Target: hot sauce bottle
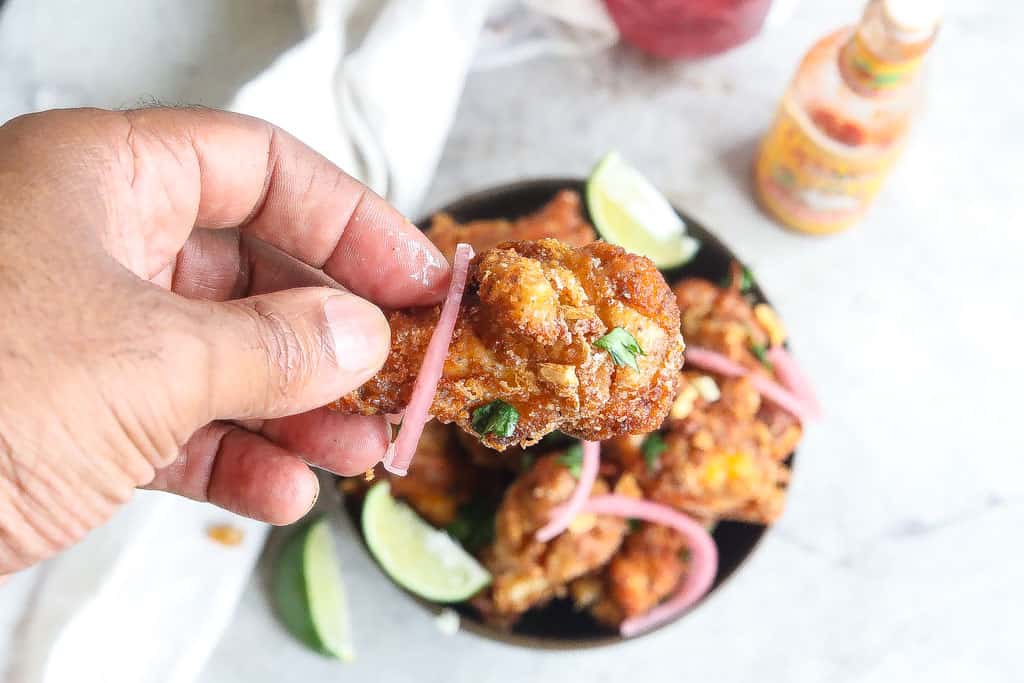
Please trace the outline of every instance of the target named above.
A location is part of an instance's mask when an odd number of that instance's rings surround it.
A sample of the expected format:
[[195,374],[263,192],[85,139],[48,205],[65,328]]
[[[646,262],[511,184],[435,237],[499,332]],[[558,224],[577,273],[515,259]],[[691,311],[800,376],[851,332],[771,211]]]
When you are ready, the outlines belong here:
[[942,12],[937,0],[870,0],[858,25],[838,30],[822,39],[807,52],[786,92],[772,127],[763,139],[755,165],[755,189],[764,209],[783,224],[797,230],[819,234],[839,231],[860,220],[880,189],[886,174],[903,148],[908,129],[921,98],[920,66],[935,37]]

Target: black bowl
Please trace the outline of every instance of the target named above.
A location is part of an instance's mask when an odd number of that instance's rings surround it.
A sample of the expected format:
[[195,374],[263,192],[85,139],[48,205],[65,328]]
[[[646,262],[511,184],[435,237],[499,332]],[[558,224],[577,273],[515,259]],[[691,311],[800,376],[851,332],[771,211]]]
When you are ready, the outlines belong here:
[[[487,638],[526,647],[550,649],[586,648],[614,644],[625,640],[617,632],[596,622],[587,614],[575,611],[570,601],[562,599],[526,613],[510,630],[495,628],[483,622],[474,608],[466,604],[448,605],[460,614],[463,629]],[[563,189],[574,189],[584,195],[584,181],[576,178],[554,178],[523,181],[499,186],[470,194],[438,210],[449,213],[459,222],[483,219],[516,218],[537,210]],[[733,251],[695,219],[676,209],[685,222],[689,233],[702,243],[695,257],[685,265],[663,272],[669,284],[686,277],[701,277],[718,283],[729,275],[731,262],[738,260]],[[766,526],[734,522],[720,522],[712,533],[719,552],[719,565],[715,581],[709,592],[698,604],[703,604],[740,566],[752,553],[766,531]],[[348,498],[346,508],[360,530],[359,504]],[[412,596],[417,602],[437,613],[443,606]],[[750,292],[757,301],[767,301],[756,282]],[[421,228],[426,228],[430,221],[429,216],[418,223]],[[646,633],[670,626],[672,621]]]

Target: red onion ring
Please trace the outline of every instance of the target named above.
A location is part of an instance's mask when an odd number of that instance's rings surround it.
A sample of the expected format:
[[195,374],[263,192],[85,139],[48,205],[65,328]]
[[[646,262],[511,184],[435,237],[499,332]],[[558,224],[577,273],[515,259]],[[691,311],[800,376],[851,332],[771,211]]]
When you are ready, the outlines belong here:
[[387,471],[398,476],[406,475],[426,423],[430,418],[429,412],[443,371],[468,277],[469,265],[475,253],[470,245],[459,243],[456,248],[449,287],[439,318],[428,345],[407,406],[404,412],[401,431],[395,441],[389,445],[384,458],[384,466]]
[[793,415],[803,422],[814,416],[814,409],[807,405],[800,397],[784,388],[763,374],[751,371],[721,353],[709,349],[687,345],[684,352],[685,361],[694,366],[729,377],[740,377],[749,375],[754,386],[765,399]]
[[795,395],[805,407],[808,416],[814,419],[822,419],[822,409],[809,380],[787,349],[781,346],[773,346],[767,350],[767,356],[783,386]]
[[718,558],[717,548],[712,537],[702,525],[688,516],[666,505],[619,495],[611,494],[590,498],[583,507],[583,512],[642,520],[671,527],[682,534],[686,540],[690,555],[689,567],[686,576],[673,596],[644,614],[626,619],[620,626],[620,633],[625,637],[631,637],[667,622],[690,607],[708,592],[713,583],[717,572]]
[[582,441],[582,464],[578,483],[571,496],[567,502],[555,508],[549,522],[536,532],[535,538],[540,542],[545,543],[565,531],[586,503],[597,477],[600,460],[600,442]]

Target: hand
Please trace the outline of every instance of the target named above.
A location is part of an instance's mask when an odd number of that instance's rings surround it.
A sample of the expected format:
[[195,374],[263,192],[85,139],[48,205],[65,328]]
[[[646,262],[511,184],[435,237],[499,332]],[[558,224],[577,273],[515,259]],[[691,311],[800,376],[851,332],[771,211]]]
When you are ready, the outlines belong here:
[[380,198],[288,134],[260,120],[216,111],[154,109],[124,112],[70,109],[21,117],[0,127],[0,508],[0,574],[18,570],[64,549],[104,521],[141,486],[170,491],[273,523],[292,522],[309,510],[318,495],[317,479],[306,463],[348,476],[366,470],[382,457],[389,433],[382,418],[338,415],[321,407],[375,375],[389,352],[390,330],[375,303],[385,307],[431,304],[441,299],[448,279],[448,264],[419,231]]

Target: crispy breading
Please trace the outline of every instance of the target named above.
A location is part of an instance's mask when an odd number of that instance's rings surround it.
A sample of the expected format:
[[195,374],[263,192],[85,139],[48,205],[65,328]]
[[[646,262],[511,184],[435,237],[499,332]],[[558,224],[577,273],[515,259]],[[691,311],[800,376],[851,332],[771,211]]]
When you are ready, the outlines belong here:
[[[800,438],[800,428],[795,419],[771,406],[763,405],[760,396],[748,378],[717,378],[721,396],[710,403],[698,395],[683,419],[667,419],[662,437],[666,449],[655,458],[647,459],[643,453],[643,437],[627,437],[610,440],[603,449],[605,459],[635,476],[649,499],[669,505],[703,520],[726,519],[766,524],[773,522],[782,512],[790,471],[784,461]],[[702,374],[688,371],[684,375],[683,387]]]
[[752,307],[740,292],[731,288],[721,288],[706,280],[698,278],[689,278],[679,282],[673,288],[681,314],[683,336],[689,344],[715,350],[748,367],[760,369],[762,365],[752,351],[753,346],[766,347],[770,340],[769,334],[755,315]]
[[629,535],[622,548],[612,559],[608,566],[606,576],[608,596],[616,603],[624,617],[635,616],[646,612],[674,591],[686,572],[685,541],[677,531],[657,525],[643,524],[639,530]]
[[[616,438],[604,444],[606,466],[617,465],[620,471],[634,474],[648,499],[670,505],[703,520],[727,519],[765,524],[775,521],[782,512],[790,471],[785,462],[801,438],[803,432],[798,419],[762,399],[749,378],[731,378],[687,369],[661,431],[665,449],[655,458],[644,458],[642,436]],[[769,333],[761,326],[750,302],[735,288],[721,288],[703,279],[683,280],[673,288],[681,309],[683,332],[689,344],[705,347],[726,355],[755,372],[773,376],[752,351],[752,347],[769,343]],[[711,402],[699,390],[704,377],[713,378],[721,394]]]
[[[484,434],[480,441],[499,451],[510,445],[528,446],[555,429],[580,439],[595,440],[656,429],[663,421],[677,390],[683,347],[676,301],[657,268],[647,259],[599,241],[576,249],[552,238],[531,242],[507,242],[477,256],[471,264],[468,288],[430,414],[442,422],[454,422],[471,434],[473,411],[499,398],[517,409],[519,420],[512,435]],[[366,384],[333,404],[337,410],[366,414],[399,412],[406,404],[439,308],[394,311],[388,316],[393,336],[392,352],[382,370]],[[629,332],[644,350],[637,358],[638,369],[614,363],[609,353],[593,344],[616,326]]]
[[455,248],[458,243],[468,243],[478,252],[486,251],[505,241],[554,238],[572,246],[582,246],[595,240],[595,232],[582,214],[582,203],[579,194],[572,190],[561,190],[544,206],[536,212],[515,220],[498,219],[473,221],[463,224],[457,223],[452,216],[446,213],[439,213],[434,216],[426,235],[450,261],[454,256]]

